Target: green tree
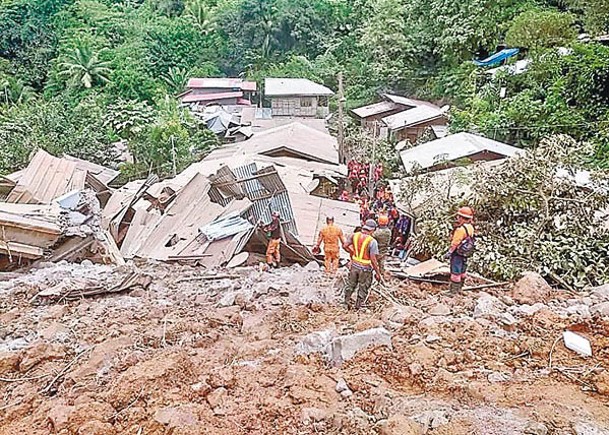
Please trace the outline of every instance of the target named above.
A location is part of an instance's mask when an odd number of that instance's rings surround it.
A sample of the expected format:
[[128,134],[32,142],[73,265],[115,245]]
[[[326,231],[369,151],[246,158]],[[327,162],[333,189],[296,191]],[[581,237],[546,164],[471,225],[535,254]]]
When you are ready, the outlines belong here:
[[99,53],[94,52],[89,46],[81,46],[73,49],[68,55],[66,59],[60,65],[61,70],[60,75],[66,79],[69,86],[77,88],[83,87],[88,89],[97,84],[108,83],[111,70],[107,61],[100,60]]
[[506,41],[508,45],[518,47],[525,47],[531,49],[536,49],[546,47],[555,47],[567,45],[575,39],[576,33],[574,26],[574,18],[571,14],[550,10],[529,10],[521,14],[515,18],[507,32],[506,37]]

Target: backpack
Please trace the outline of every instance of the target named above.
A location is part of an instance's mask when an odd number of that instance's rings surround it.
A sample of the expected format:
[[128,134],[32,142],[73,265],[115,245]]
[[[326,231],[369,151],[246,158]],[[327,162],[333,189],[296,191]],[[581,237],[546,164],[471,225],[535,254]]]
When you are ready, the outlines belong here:
[[461,256],[466,258],[472,255],[475,249],[475,240],[473,236],[469,234],[467,227],[463,225],[467,236],[459,245],[456,250],[456,253]]

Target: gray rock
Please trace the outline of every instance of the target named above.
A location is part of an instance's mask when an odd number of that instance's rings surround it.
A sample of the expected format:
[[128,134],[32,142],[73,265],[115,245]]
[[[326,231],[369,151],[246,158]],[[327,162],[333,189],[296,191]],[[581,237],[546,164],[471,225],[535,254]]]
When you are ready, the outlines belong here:
[[419,322],[418,325],[421,328],[429,327],[446,323],[450,323],[451,321],[452,320],[445,316],[429,316]]
[[487,378],[490,383],[500,383],[509,381],[512,377],[508,374],[499,372],[494,372],[490,374],[489,374]]
[[333,365],[338,366],[344,362],[354,357],[357,352],[369,346],[385,346],[392,347],[391,338],[391,333],[383,327],[369,329],[353,334],[336,337],[327,345],[325,350],[327,358],[331,361]]
[[450,422],[450,416],[446,411],[438,410],[428,411],[413,418],[416,422],[420,423],[423,427],[424,432],[430,429],[435,429]]
[[451,310],[447,305],[443,304],[435,304],[428,312],[429,314],[435,316],[445,316],[450,314]]
[[604,285],[590,289],[590,291],[591,295],[603,301],[609,301],[609,284],[604,284]]
[[434,334],[430,334],[425,338],[425,342],[429,344],[437,342],[442,340],[443,339],[439,336]]
[[520,316],[530,316],[543,309],[547,306],[541,303],[536,303],[532,305],[525,304],[513,307],[511,307],[510,312],[515,315]]
[[547,435],[548,433],[548,429],[544,424],[530,421],[531,422],[528,422],[524,429],[524,433],[528,435]]
[[499,316],[499,320],[502,324],[507,326],[511,326],[515,325],[518,321],[517,320],[514,316],[507,312],[504,313],[503,313]]
[[332,329],[314,332],[307,335],[296,345],[295,352],[301,355],[307,355],[312,353],[323,352],[325,349],[336,335],[336,331]]
[[218,305],[218,306],[222,307],[226,307],[234,305],[236,296],[235,293],[227,293],[219,300]]
[[592,306],[590,309],[590,313],[593,315],[599,315],[605,317],[609,317],[609,302],[604,302]]
[[319,422],[324,420],[328,418],[328,413],[324,410],[317,408],[310,407],[308,408],[303,408],[302,413],[302,419],[304,424],[309,424],[313,422]]
[[572,315],[578,315],[582,317],[589,318],[591,315],[590,309],[587,305],[583,304],[576,304],[569,306],[566,310],[567,314]]
[[340,393],[346,390],[349,390],[349,388],[346,382],[343,378],[340,378],[337,383],[335,389],[337,393]]
[[596,424],[588,422],[578,422],[573,425],[574,432],[575,430],[576,435],[609,435],[609,430],[603,429],[597,426]]
[[473,317],[476,318],[480,317],[489,318],[497,318],[503,313],[507,310],[507,306],[497,298],[488,294],[482,294],[479,298],[474,309]]
[[304,270],[312,272],[315,272],[320,270],[320,267],[318,263],[314,261],[310,262],[304,267]]
[[350,390],[348,389],[343,391],[339,394],[345,399],[351,397],[353,394],[354,393]]

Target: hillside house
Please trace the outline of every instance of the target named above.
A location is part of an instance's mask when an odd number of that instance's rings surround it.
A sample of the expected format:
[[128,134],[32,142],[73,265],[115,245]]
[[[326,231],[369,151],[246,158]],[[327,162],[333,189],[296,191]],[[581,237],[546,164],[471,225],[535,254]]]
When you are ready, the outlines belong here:
[[381,119],[381,135],[396,141],[402,141],[407,140],[411,143],[415,143],[418,138],[430,127],[437,126],[447,126],[447,119],[443,110],[436,106],[429,104],[419,106],[385,117]]
[[[391,94],[382,95],[383,101],[351,110],[350,112],[353,117],[360,122],[361,126],[372,131],[376,131],[377,136],[387,136],[390,132],[387,125],[382,121],[386,118],[420,107],[426,107],[440,110],[439,107],[429,102]],[[398,117],[389,119],[391,120]]]
[[440,139],[435,140],[401,151],[400,157],[407,173],[416,169],[426,172],[438,171],[456,166],[460,161],[479,162],[489,162],[515,156],[523,150],[504,143],[471,133],[462,132],[456,134],[448,135]]
[[192,78],[187,82],[186,91],[179,96],[182,103],[197,106],[205,106],[215,104],[226,106],[251,106],[253,96],[255,95],[257,87],[256,82],[248,81],[238,78]]
[[326,117],[329,113],[329,98],[335,93],[326,87],[306,79],[298,78],[265,78],[265,99],[269,101],[271,106],[272,116],[311,117]]

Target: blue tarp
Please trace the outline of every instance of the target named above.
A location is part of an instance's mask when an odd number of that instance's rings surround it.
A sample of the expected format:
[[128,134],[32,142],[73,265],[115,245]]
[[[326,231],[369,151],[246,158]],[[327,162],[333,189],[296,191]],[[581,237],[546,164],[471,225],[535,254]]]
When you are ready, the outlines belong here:
[[473,60],[474,64],[478,66],[492,66],[497,64],[519,53],[519,48],[510,48],[508,49],[504,49],[483,60]]

